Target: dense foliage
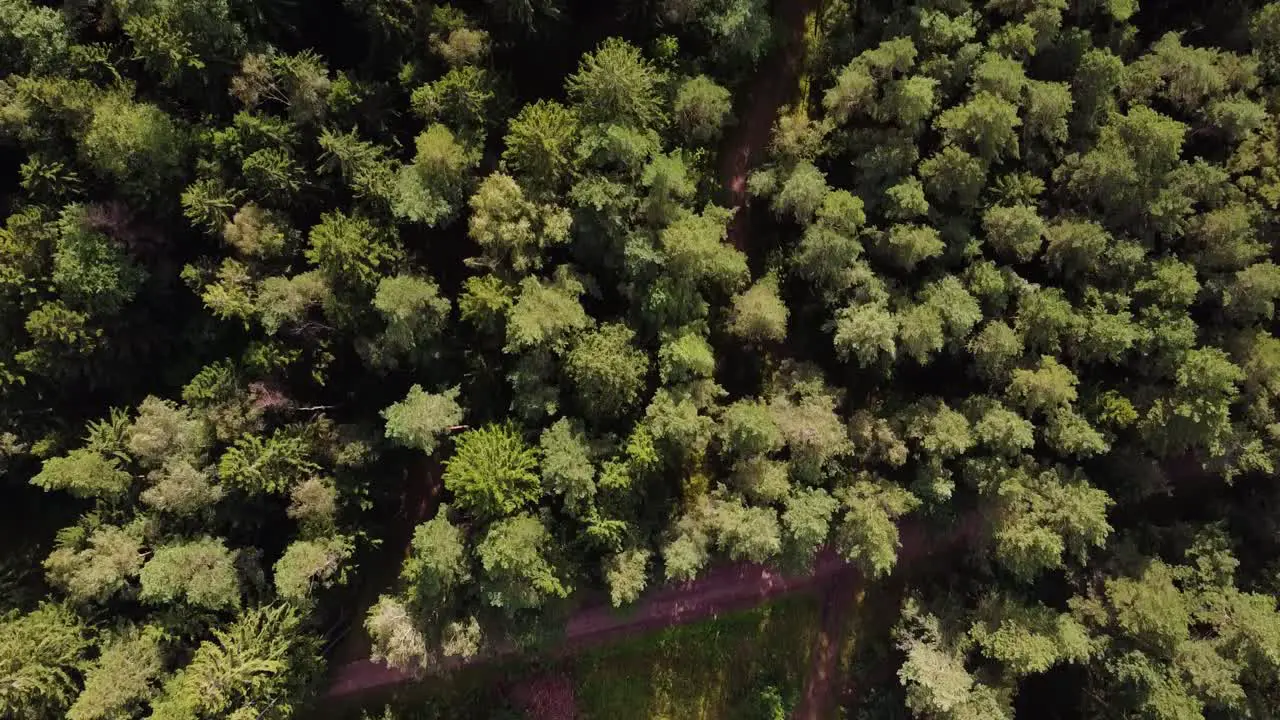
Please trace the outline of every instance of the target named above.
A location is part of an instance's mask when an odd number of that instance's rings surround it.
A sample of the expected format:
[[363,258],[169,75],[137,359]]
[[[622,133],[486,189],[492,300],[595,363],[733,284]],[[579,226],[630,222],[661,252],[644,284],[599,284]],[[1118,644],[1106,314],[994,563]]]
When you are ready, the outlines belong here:
[[[342,634],[367,632],[376,658],[418,672],[498,646],[544,641],[585,595],[627,606],[661,584],[694,578],[715,562],[752,561],[801,572],[827,547],[858,567],[868,585],[898,574],[901,609],[892,635],[898,682],[866,705],[931,718],[1012,717],[1020,703],[1051,703],[1081,717],[1270,717],[1280,705],[1280,493],[1273,482],[1280,457],[1280,252],[1280,4],[1240,0],[1208,7],[1145,0],[840,0],[773,10],[762,0],[476,0],[441,6],[413,0],[0,0],[0,542],[0,717],[278,719],[303,713]],[[356,606],[363,586],[382,594],[372,608]]]

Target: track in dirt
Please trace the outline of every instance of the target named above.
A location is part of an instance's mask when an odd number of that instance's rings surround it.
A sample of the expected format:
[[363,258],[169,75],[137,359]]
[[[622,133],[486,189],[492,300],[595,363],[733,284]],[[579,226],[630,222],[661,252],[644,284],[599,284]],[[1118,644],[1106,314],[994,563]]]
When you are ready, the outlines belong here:
[[850,619],[853,602],[858,592],[860,578],[853,568],[848,568],[837,575],[826,590],[822,608],[822,622],[813,651],[805,688],[799,705],[793,714],[794,720],[821,720],[830,716],[836,677],[839,670],[841,645]]
[[[555,651],[560,654],[568,655],[630,635],[703,620],[725,613],[749,609],[781,596],[825,586],[834,577],[849,569],[849,565],[833,553],[828,551],[819,555],[810,574],[788,575],[761,565],[743,564],[719,567],[693,581],[670,586],[651,593],[629,610],[619,611],[607,605],[585,608],[575,613],[566,624],[563,639]],[[414,676],[370,660],[360,660],[338,667],[327,694],[331,699],[414,680]],[[487,655],[466,661],[445,662],[443,669],[451,669],[515,654],[519,651],[511,647],[499,647]]]
[[[672,585],[652,592],[625,613],[608,606],[587,607],[574,613],[567,623],[562,641],[552,652],[567,656],[626,636],[709,619],[728,613],[750,609],[769,601],[802,591],[833,590],[823,614],[843,627],[852,601],[865,580],[854,567],[828,549],[819,554],[808,574],[784,574],[765,566],[747,563],[717,567],[694,581]],[[913,573],[928,564],[931,558],[950,555],[955,549],[970,545],[981,534],[981,524],[975,515],[953,526],[944,537],[930,537],[920,521],[909,519],[900,524],[899,566]],[[326,696],[337,699],[421,679],[368,659],[348,663],[337,668]],[[821,659],[821,678],[815,686],[812,676],[804,696],[812,698],[814,712],[828,707],[835,673],[839,632],[830,634],[831,653]],[[449,670],[511,656],[520,651],[507,645],[467,660],[454,659],[442,664],[441,670]]]

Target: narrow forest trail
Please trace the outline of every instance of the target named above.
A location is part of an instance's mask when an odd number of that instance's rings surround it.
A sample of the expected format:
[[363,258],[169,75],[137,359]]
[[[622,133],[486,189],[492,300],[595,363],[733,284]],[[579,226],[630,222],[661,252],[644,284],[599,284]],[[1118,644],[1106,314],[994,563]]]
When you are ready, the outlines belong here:
[[808,20],[821,4],[821,0],[775,0],[774,14],[776,46],[759,64],[756,74],[745,91],[745,106],[737,108],[737,121],[727,134],[720,150],[719,170],[727,206],[737,211],[728,229],[728,242],[745,253],[750,246],[750,207],[748,203],[747,178],[752,168],[764,156],[772,136],[772,131],[780,109],[797,98],[807,52],[805,37]]
[[838,574],[826,589],[822,607],[822,624],[812,651],[810,668],[800,703],[792,715],[794,720],[822,720],[831,716],[835,690],[840,686],[837,676],[840,671],[840,654],[858,596],[861,582],[859,574],[851,567]]
[[[750,609],[782,596],[823,587],[834,577],[848,570],[850,566],[831,551],[824,551],[817,559],[811,572],[797,575],[784,574],[763,565],[746,563],[721,566],[692,581],[667,586],[650,593],[634,606],[623,610],[604,605],[583,608],[572,615],[566,624],[562,641],[551,652],[565,657],[628,636],[708,619],[726,613]],[[326,696],[337,698],[415,680],[414,676],[365,658],[342,665],[334,673]],[[500,646],[487,654],[464,661],[454,660],[442,663],[442,671],[511,656],[519,651],[511,646]]]
[[403,563],[408,555],[415,528],[434,516],[441,500],[443,467],[439,459],[433,456],[420,458],[405,470],[399,507],[390,520],[384,544],[372,552],[376,560],[367,564],[361,575],[363,582],[352,603],[357,612],[347,620],[348,625],[329,656],[329,662],[334,665],[343,665],[369,657],[372,642],[364,628],[363,622],[368,611],[377,601],[380,594],[393,588]]

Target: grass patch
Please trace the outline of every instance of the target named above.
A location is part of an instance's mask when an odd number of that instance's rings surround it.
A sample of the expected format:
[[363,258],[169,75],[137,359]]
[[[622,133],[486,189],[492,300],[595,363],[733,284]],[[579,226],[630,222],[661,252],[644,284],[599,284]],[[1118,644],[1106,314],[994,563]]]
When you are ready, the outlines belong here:
[[518,720],[522,717],[507,704],[505,687],[511,680],[535,671],[532,664],[519,660],[480,665],[459,670],[450,674],[426,676],[421,681],[372,692],[344,701],[321,705],[312,709],[312,717],[334,720],[447,720]]
[[572,662],[570,669],[577,682],[577,707],[583,720],[701,720],[771,718],[775,708],[787,713],[803,690],[810,655],[821,620],[817,598],[806,595],[711,621],[671,628],[587,653]]

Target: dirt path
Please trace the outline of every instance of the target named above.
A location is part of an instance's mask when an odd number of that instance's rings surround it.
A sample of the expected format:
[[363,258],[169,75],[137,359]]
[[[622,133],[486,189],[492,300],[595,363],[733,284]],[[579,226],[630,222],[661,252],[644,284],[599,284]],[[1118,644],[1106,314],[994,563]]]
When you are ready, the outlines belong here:
[[[604,644],[625,636],[703,620],[725,613],[752,608],[783,595],[824,586],[839,574],[846,574],[850,566],[832,552],[826,550],[816,560],[812,571],[808,574],[788,575],[761,565],[743,564],[718,567],[693,581],[668,586],[651,593],[630,609],[619,611],[607,605],[585,608],[573,614],[566,625],[563,641],[555,650],[556,654],[571,655],[581,650]],[[413,676],[368,659],[347,662],[336,670],[327,694],[331,699],[414,680]],[[446,662],[444,669],[453,669],[464,665],[507,656],[517,652],[514,647],[499,647],[484,657],[473,658],[471,662]]]
[[[746,563],[716,567],[694,581],[669,585],[651,592],[627,611],[618,611],[607,605],[583,608],[572,615],[566,625],[562,642],[552,652],[558,655],[568,655],[631,635],[713,618],[724,613],[749,609],[791,593],[835,587],[839,590],[828,598],[836,601],[824,614],[824,629],[841,627],[864,580],[855,568],[829,549],[820,553],[809,573],[788,575],[762,565]],[[928,565],[931,557],[941,556],[978,539],[982,526],[975,516],[960,519],[942,537],[930,537],[922,521],[910,517],[899,524],[901,541],[897,565],[912,573]],[[327,696],[333,699],[420,679],[367,658],[340,665],[333,673]],[[822,702],[812,707],[818,712],[829,702],[839,639],[837,629],[826,636],[832,656],[823,655],[818,667],[824,675],[807,694]],[[503,646],[467,661],[451,660],[439,669],[448,670],[517,654],[518,648]]]
[[773,12],[778,44],[759,64],[759,69],[745,91],[745,106],[737,108],[737,122],[727,135],[721,147],[719,156],[720,176],[726,195],[727,206],[738,210],[729,228],[728,242],[745,253],[749,247],[750,207],[747,201],[747,178],[753,166],[763,157],[772,136],[772,130],[780,109],[797,97],[800,74],[805,62],[805,18],[819,6],[821,0],[775,0]]
[[826,589],[822,610],[822,624],[811,657],[811,664],[804,692],[799,705],[792,714],[793,720],[822,720],[831,716],[831,710],[834,699],[834,691],[839,685],[837,676],[840,670],[840,654],[845,634],[848,629],[854,603],[861,581],[859,574],[851,567],[837,575]]

